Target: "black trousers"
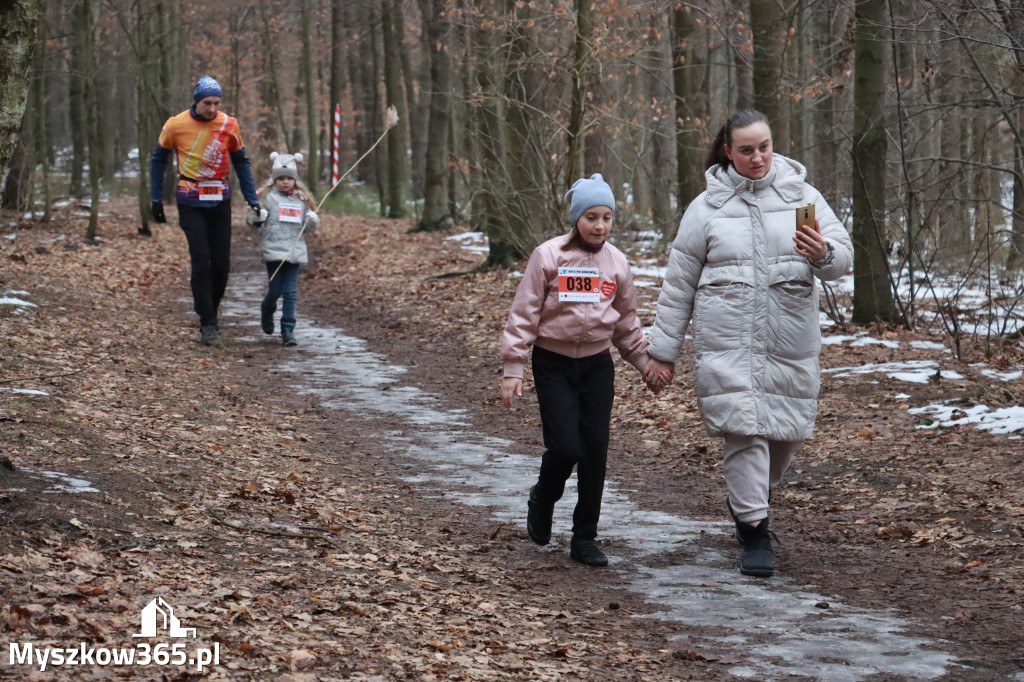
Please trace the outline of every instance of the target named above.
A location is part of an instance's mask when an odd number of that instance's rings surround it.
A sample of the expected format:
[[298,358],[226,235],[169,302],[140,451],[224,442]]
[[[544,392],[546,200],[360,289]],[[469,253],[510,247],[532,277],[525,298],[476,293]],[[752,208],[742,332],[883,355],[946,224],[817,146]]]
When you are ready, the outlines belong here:
[[190,279],[195,311],[198,315],[202,326],[217,325],[219,304],[225,292],[230,270],[231,226],[231,207],[229,201],[224,201],[210,207],[178,206],[179,224],[187,240],[191,262],[191,275]]
[[610,418],[614,397],[614,366],[609,353],[575,359],[535,347],[532,356],[532,367],[540,408],[545,448],[537,485],[533,493],[538,503],[551,506],[562,497],[565,484],[575,466],[577,470],[578,501],[573,516],[573,538],[577,540],[592,540],[596,538],[605,478]]

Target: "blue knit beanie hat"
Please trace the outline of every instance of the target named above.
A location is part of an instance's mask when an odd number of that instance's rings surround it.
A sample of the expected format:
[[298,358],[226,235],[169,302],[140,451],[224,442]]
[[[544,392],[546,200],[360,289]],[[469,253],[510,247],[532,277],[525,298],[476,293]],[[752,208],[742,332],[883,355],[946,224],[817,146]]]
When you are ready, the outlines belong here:
[[222,97],[222,91],[219,82],[205,74],[197,83],[194,90],[194,102],[198,102],[207,97],[213,96]]
[[607,206],[615,211],[615,199],[611,188],[603,179],[602,174],[594,174],[589,178],[582,178],[576,181],[565,195],[565,199],[570,202],[569,216],[571,225],[575,226],[580,216],[587,210],[595,206]]

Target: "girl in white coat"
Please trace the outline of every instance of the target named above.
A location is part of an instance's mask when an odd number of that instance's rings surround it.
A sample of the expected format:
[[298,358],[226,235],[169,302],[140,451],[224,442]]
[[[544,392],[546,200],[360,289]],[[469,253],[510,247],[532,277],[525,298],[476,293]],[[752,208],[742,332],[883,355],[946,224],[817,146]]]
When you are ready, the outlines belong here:
[[[820,341],[818,293],[814,278],[833,281],[848,272],[852,263],[852,246],[847,233],[819,192],[805,181],[806,170],[801,164],[773,152],[770,126],[763,113],[749,110],[734,113],[718,133],[706,161],[707,190],[687,207],[672,248],[650,341],[650,361],[644,378],[656,390],[670,382],[687,328],[692,322],[695,393],[707,433],[724,438],[723,470],[729,495],[727,501],[743,549],[740,568],[743,574],[766,577],[774,574],[775,566],[768,526],[769,497],[804,440],[812,434],[817,409]],[[817,218],[814,228],[796,228],[796,208],[813,202]]]
[[304,238],[320,227],[312,195],[298,177],[297,164],[303,160],[302,154],[280,154],[274,151],[270,157],[273,164],[271,178],[261,191],[260,212],[247,215],[247,223],[254,228],[262,228],[261,251],[268,273],[268,290],[261,303],[261,327],[266,334],[274,333],[274,316],[279,298],[283,300],[280,330],[283,344],[290,347],[298,344],[295,336],[297,292],[300,266],[308,262],[307,247]]

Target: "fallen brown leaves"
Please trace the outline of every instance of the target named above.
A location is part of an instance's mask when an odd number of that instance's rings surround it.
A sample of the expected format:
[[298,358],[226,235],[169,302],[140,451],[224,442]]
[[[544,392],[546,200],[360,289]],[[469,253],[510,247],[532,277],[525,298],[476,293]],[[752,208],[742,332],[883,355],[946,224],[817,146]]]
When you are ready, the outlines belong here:
[[[297,397],[266,370],[277,362],[280,345],[230,343],[223,352],[199,347],[188,300],[186,249],[176,227],[158,227],[152,241],[136,238],[131,202],[115,203],[101,226],[103,246],[80,245],[81,221],[65,216],[50,226],[22,225],[0,246],[0,289],[25,291],[38,308],[0,308],[0,352],[5,386],[45,391],[48,395],[0,392],[0,446],[15,470],[0,469],[0,628],[6,641],[52,646],[134,647],[143,605],[162,595],[184,626],[198,630],[189,646],[220,647],[221,664],[203,672],[204,679],[463,679],[715,679],[723,675],[704,661],[674,659],[665,628],[631,619],[631,609],[606,609],[607,596],[568,560],[524,559],[522,530],[505,529],[442,500],[417,498],[411,486],[386,474],[394,465],[367,421],[325,414],[313,401]],[[489,361],[513,284],[501,272],[473,276],[479,287],[457,280],[417,280],[409,296],[453,299],[447,314],[464,325],[470,355]],[[303,281],[311,297],[329,295],[339,272],[359,277],[368,287],[358,293],[369,299],[391,263],[379,258],[376,245],[395,225],[381,221],[341,225],[328,219],[323,232],[347,242]],[[0,660],[0,674],[22,679],[193,679],[197,674],[187,667],[67,667],[38,672]],[[407,236],[424,264],[440,253],[453,269],[474,263],[436,235]],[[55,493],[45,470],[87,480],[99,493]],[[397,319],[393,336],[421,332]],[[442,325],[430,339],[441,343],[451,329]]]

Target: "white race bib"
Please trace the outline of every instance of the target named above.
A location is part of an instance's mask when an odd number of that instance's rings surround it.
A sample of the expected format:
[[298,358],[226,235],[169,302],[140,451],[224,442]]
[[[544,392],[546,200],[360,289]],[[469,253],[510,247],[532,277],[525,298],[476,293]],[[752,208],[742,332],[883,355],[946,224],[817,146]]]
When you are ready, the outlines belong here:
[[279,205],[279,222],[286,223],[301,223],[302,219],[302,205],[297,203],[289,202],[281,202]]
[[559,267],[558,272],[558,289],[560,302],[600,302],[600,274],[598,268],[580,267]]
[[199,198],[200,201],[223,201],[223,185],[221,181],[200,181],[197,183]]

